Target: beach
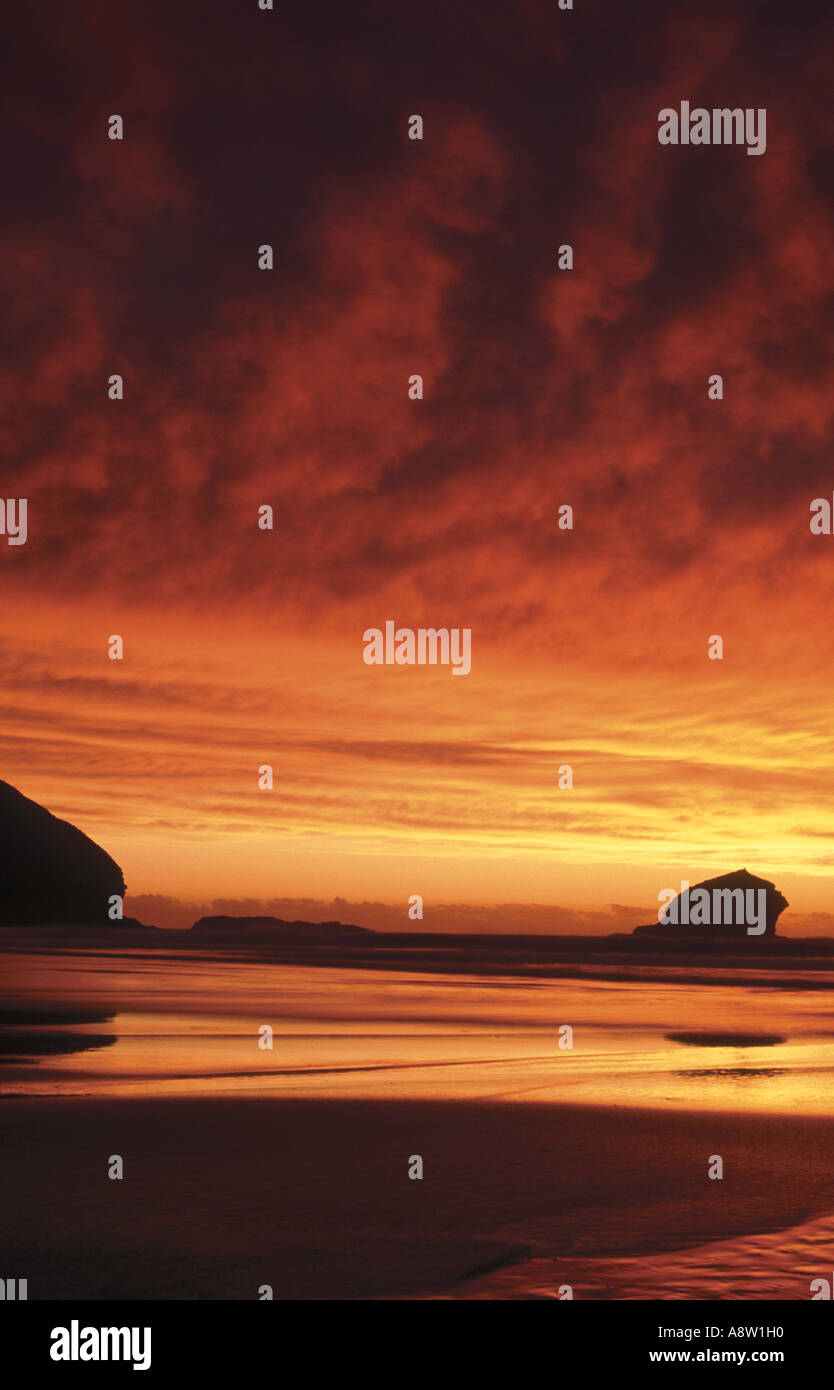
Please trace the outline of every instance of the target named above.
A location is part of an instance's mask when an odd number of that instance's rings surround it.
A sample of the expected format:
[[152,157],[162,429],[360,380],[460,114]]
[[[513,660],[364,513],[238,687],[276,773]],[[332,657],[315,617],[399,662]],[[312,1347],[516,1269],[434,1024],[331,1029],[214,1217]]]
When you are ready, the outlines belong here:
[[[514,1104],[217,1099],[10,1099],[3,1102],[4,1133],[0,1175],[6,1197],[4,1252],[8,1267],[26,1273],[30,1298],[255,1299],[265,1283],[279,1300],[454,1296],[483,1296],[493,1273],[531,1269],[529,1285],[512,1287],[509,1297],[558,1297],[558,1286],[585,1269],[585,1296],[617,1296],[617,1262],[627,1256],[659,1259],[661,1286],[665,1253],[803,1225],[830,1212],[834,1119],[671,1113],[630,1109]],[[750,1297],[808,1297],[808,1281],[789,1242],[758,1270],[738,1269]],[[724,1158],[724,1180],[707,1179],[707,1159],[717,1152]],[[117,1152],[124,1160],[124,1179],[107,1179],[108,1159]],[[425,1163],[422,1182],[408,1179],[408,1159],[418,1153]],[[715,1287],[712,1298],[733,1297],[733,1287]],[[613,1261],[610,1280],[604,1279],[606,1257]]]
[[[659,968],[650,983],[641,968],[597,962],[594,977],[532,979],[521,972],[490,976],[276,962],[267,956],[162,949],[22,951],[17,946],[2,955],[5,992],[0,998],[0,1107],[5,1137],[0,1156],[6,1261],[36,1299],[259,1299],[267,1286],[275,1299],[496,1298],[654,1299],[808,1299],[811,1281],[834,1269],[831,975],[827,962],[776,962],[741,980],[735,963],[691,973]],[[118,1155],[124,1176],[108,1176]]]

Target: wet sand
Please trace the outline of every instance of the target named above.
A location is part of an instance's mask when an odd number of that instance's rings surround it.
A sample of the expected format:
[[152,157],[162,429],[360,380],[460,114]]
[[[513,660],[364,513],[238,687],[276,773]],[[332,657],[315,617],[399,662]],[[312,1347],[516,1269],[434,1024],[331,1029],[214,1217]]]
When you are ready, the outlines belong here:
[[[501,1290],[502,1271],[534,1269],[537,1289],[555,1283],[594,1260],[596,1287],[605,1287],[604,1258],[643,1257],[796,1226],[831,1213],[834,1119],[506,1103],[279,1099],[6,1099],[0,1103],[4,1137],[0,1160],[4,1210],[3,1253],[7,1274],[29,1279],[29,1298],[257,1299],[260,1285],[271,1284],[276,1298],[330,1299],[485,1294],[484,1280],[497,1279],[490,1297],[542,1297],[530,1285]],[[770,1241],[771,1259],[782,1260],[780,1297],[808,1298],[808,1282],[789,1239],[781,1257],[779,1242]],[[665,1292],[663,1259],[654,1258],[653,1297],[733,1297],[703,1279],[694,1295],[675,1291],[672,1258]],[[708,1180],[708,1161],[714,1153],[724,1157],[724,1180]],[[108,1159],[118,1153],[125,1162],[122,1182],[107,1178]],[[408,1179],[409,1156],[423,1156],[424,1180]]]

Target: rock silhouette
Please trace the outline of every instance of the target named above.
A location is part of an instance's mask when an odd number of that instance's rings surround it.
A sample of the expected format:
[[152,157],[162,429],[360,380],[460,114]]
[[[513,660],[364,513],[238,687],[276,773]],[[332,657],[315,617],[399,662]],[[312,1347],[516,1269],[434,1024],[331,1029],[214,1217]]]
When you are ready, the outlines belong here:
[[219,936],[240,940],[245,939],[273,940],[281,937],[308,940],[329,940],[335,937],[371,937],[375,934],[368,929],[335,921],[318,923],[299,920],[289,921],[268,916],[240,917],[222,916],[205,916],[197,920],[191,929],[192,933]]
[[[748,920],[738,920],[742,915],[738,910],[746,900],[747,891],[765,891],[765,931],[750,938],[774,937],[777,918],[789,904],[773,883],[750,873],[744,868],[693,885],[675,897],[666,913],[673,919],[665,924],[658,921],[635,928],[633,935],[652,936],[696,936],[716,939],[748,937]],[[697,890],[705,890],[708,900],[703,909],[703,921],[691,922],[695,907]],[[739,891],[746,897],[731,900],[728,895]],[[752,899],[757,914],[759,898]]]
[[109,899],[114,895],[124,896],[125,886],[122,870],[104,850],[73,825],[58,818],[7,783],[0,780],[0,925],[102,925],[121,926],[108,917]]

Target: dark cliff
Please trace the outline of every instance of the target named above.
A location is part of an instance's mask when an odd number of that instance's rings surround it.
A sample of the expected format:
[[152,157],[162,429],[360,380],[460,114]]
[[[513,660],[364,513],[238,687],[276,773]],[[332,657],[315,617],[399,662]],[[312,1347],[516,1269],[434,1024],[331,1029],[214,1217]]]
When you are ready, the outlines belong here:
[[124,896],[125,886],[122,870],[104,850],[74,826],[58,818],[7,783],[0,780],[0,925],[114,925],[108,915],[109,900],[113,895]]

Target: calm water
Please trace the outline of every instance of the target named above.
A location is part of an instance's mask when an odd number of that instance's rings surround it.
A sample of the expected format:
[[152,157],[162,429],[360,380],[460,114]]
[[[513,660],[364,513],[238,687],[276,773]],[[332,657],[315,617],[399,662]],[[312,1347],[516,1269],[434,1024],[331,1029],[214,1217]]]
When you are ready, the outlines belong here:
[[[243,963],[163,952],[1,956],[4,1016],[0,1029],[0,1088],[4,1094],[285,1094],[321,1096],[503,1099],[703,1109],[831,1114],[834,1109],[834,1028],[830,1014],[832,974],[757,974],[754,984],[682,984],[659,977],[656,982],[544,980],[494,979]],[[273,1030],[272,1049],[258,1046],[264,1024]],[[565,1024],[573,1030],[572,1047],[561,1046]]]
[[[7,1096],[276,1096],[488,1100],[688,1111],[830,1115],[834,1112],[834,1029],[830,1015],[832,972],[759,972],[746,984],[709,970],[703,983],[681,982],[659,968],[652,982],[611,979],[602,965],[591,980],[535,980],[298,967],[169,952],[0,953],[0,1091]],[[641,1246],[660,1252],[587,1258],[576,1252],[540,1256],[534,1221],[506,1230],[496,1211],[496,1234],[532,1252],[461,1285],[429,1295],[441,1299],[559,1299],[566,1284],[578,1299],[808,1299],[810,1280],[834,1270],[834,1216],[822,1215],[778,1231],[778,1194],[774,1192],[774,1221],[751,1234],[667,1251],[660,1205],[655,1245],[644,1235]],[[273,1029],[272,1049],[258,1047],[262,1026]],[[589,1207],[589,1232],[598,1220],[616,1221],[607,1208],[598,1218]],[[573,1030],[571,1049],[559,1045],[565,1024]]]
[[683,1250],[624,1258],[563,1258],[556,1260],[535,1259],[520,1261],[461,1287],[449,1296],[464,1299],[561,1299],[560,1289],[570,1285],[575,1299],[588,1301],[676,1299],[681,1300],[796,1301],[809,1299],[812,1281],[821,1277],[834,1280],[834,1218],[829,1217],[777,1232],[714,1242]]

